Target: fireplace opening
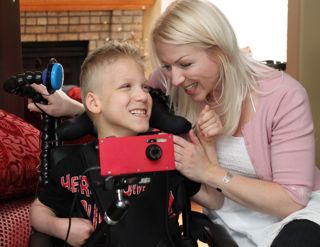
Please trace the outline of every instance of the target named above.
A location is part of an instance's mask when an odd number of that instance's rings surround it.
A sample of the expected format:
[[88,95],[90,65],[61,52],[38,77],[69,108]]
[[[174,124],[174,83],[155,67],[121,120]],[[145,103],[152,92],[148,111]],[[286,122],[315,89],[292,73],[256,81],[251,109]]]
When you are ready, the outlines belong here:
[[64,85],[79,85],[79,78],[81,65],[88,53],[88,41],[50,41],[46,42],[22,42],[22,47],[23,67],[24,71],[43,71],[46,67],[50,59],[50,58],[54,58],[63,66],[64,70]]

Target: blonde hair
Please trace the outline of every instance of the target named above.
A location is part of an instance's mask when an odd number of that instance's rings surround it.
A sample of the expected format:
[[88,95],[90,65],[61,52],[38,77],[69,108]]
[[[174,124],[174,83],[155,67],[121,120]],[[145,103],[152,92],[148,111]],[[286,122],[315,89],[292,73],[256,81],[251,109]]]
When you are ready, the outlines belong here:
[[[230,24],[222,12],[214,5],[208,1],[204,0],[177,0],[170,5],[157,21],[151,34],[150,49],[150,56],[154,69],[160,69],[161,65],[157,52],[156,45],[158,42],[176,45],[187,44],[191,44],[196,45],[204,49],[213,56],[219,67],[220,72],[218,81],[216,87],[218,87],[221,93],[220,97],[215,102],[216,106],[216,110],[220,116],[224,126],[223,135],[232,135],[237,129],[241,115],[242,103],[251,90],[258,91],[257,78],[265,77],[272,69],[259,62],[257,62],[240,50],[234,31]],[[182,88],[173,86],[162,73],[162,83],[170,97],[172,106],[177,114],[185,117],[194,124],[200,110],[200,104],[191,100],[184,92]]]
[[139,48],[132,43],[128,41],[124,41],[110,40],[105,45],[97,49],[87,56],[83,63],[81,67],[80,78],[80,82],[81,94],[82,102],[85,102],[85,98],[88,92],[92,91],[96,93],[99,88],[100,84],[97,78],[96,74],[107,65],[113,64],[118,59],[124,57],[128,57],[133,59],[139,64],[143,67],[144,61]]

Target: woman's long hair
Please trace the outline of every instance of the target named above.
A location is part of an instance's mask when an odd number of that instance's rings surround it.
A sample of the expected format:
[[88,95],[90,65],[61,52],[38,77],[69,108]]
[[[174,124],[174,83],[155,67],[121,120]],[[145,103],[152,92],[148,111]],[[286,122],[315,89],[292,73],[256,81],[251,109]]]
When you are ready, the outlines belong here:
[[[221,93],[220,97],[216,98],[214,103],[217,113],[220,115],[224,128],[222,135],[233,135],[238,126],[241,114],[243,101],[252,90],[259,91],[257,82],[259,78],[274,76],[279,73],[274,70],[261,63],[254,60],[240,49],[233,29],[223,13],[213,4],[205,0],[177,0],[170,5],[157,21],[151,34],[150,49],[150,58],[154,68],[161,70],[161,63],[159,60],[156,48],[158,42],[177,45],[184,44],[191,44],[196,45],[204,49],[213,56],[219,67],[220,72],[218,81],[215,87]],[[172,106],[177,114],[185,117],[194,124],[201,109],[202,105],[191,100],[185,93],[181,87],[175,87],[162,74],[162,82],[170,97]]]

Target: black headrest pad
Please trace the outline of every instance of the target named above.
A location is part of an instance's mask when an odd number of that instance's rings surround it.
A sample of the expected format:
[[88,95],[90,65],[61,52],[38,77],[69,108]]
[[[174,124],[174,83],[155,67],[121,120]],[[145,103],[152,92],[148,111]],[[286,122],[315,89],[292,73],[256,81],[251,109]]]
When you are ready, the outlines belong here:
[[[170,109],[168,105],[168,97],[159,89],[153,89],[150,91],[153,101],[153,105],[150,120],[150,127],[155,128],[167,133],[171,133],[177,135],[184,134],[188,132],[192,127],[190,122],[184,118],[180,116],[176,116]],[[84,114],[78,116],[71,119],[65,120],[57,129],[57,134],[60,140],[74,140],[89,134],[90,135],[96,136],[96,132],[92,122],[89,118],[86,113],[82,113]]]

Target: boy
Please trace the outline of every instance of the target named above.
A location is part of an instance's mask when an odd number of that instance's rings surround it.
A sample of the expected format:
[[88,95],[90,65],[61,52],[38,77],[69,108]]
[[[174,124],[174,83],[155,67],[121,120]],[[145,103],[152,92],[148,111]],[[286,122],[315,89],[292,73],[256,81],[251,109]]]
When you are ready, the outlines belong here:
[[[132,136],[148,131],[152,105],[148,83],[144,75],[143,60],[139,53],[138,49],[129,43],[112,41],[95,51],[86,58],[81,68],[80,81],[82,101],[88,114],[97,130],[98,138]],[[31,225],[35,230],[54,237],[55,246],[63,246],[65,241],[72,246],[83,246],[96,228],[102,224],[105,219],[94,197],[95,193],[90,186],[88,173],[89,163],[99,166],[98,162],[88,160],[88,153],[93,152],[98,158],[97,142],[93,141],[80,150],[60,161],[51,172],[51,177],[48,183],[31,206],[30,213]],[[124,188],[125,196],[129,203],[128,209],[123,217],[117,224],[109,226],[106,233],[108,242],[102,246],[123,246],[158,247],[175,246],[172,242],[170,235],[177,233],[178,239],[180,231],[176,221],[177,216],[168,206],[173,198],[168,196],[170,189],[173,193],[178,190],[181,178],[164,172],[140,174],[134,183]],[[210,195],[203,190],[198,194],[199,186],[188,182],[187,187],[189,197],[196,194],[195,199],[206,196],[210,199]],[[110,208],[114,200],[114,194],[110,191],[105,191],[103,200],[105,208]],[[80,209],[74,217],[74,208]],[[151,181],[143,184],[139,181]]]
[[[120,137],[137,135],[148,131],[152,102],[147,81],[144,76],[143,61],[137,49],[128,43],[111,42],[101,48],[96,50],[86,58],[81,68],[80,83],[83,101],[87,112],[96,127],[99,138],[114,136]],[[32,205],[30,212],[31,225],[36,230],[47,234],[60,240],[60,245],[66,239],[67,243],[73,246],[81,246],[86,242],[95,229],[103,220],[92,194],[86,174],[82,174],[87,168],[82,149],[70,157],[62,160],[52,172],[51,180]],[[162,186],[155,186],[135,184],[128,187],[126,193],[130,203],[128,212],[118,224],[110,227],[110,246],[154,246],[165,241],[165,214],[159,213],[159,203],[165,210],[167,206],[166,197],[162,196],[167,194],[163,173],[152,174],[151,182]],[[77,202],[80,206],[82,213],[87,218],[71,217],[69,222],[70,212],[75,195],[77,195]],[[88,144],[86,148],[95,148],[96,144]],[[153,200],[156,194],[157,201]],[[97,156],[99,151],[95,150]]]

